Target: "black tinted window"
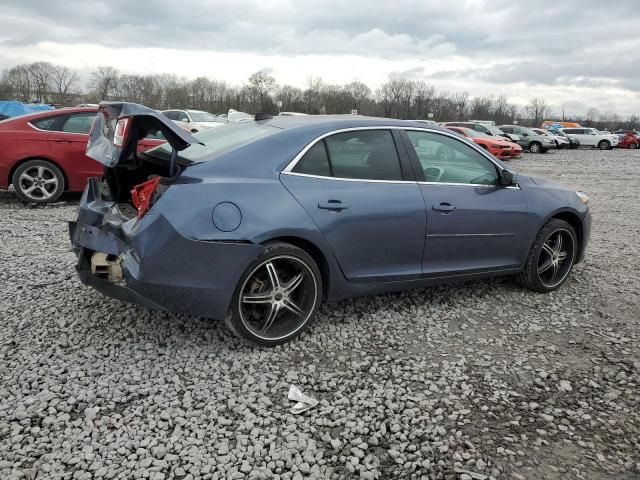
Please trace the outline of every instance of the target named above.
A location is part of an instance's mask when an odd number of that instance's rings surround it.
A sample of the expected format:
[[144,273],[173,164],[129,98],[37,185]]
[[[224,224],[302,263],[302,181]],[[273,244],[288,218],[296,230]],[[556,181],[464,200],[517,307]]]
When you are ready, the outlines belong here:
[[445,135],[418,131],[407,131],[408,136],[414,148],[427,182],[485,185],[495,185],[499,184],[496,166],[480,153],[464,142]]
[[167,111],[162,114],[171,120],[176,120],[177,118],[177,112],[173,111]]
[[41,130],[46,130],[48,131],[53,130],[57,119],[60,118],[57,116],[52,116],[31,121],[30,123],[37,128]]
[[402,180],[402,173],[398,156],[391,132],[387,130],[362,130],[337,134],[326,138],[325,140],[334,176],[341,178],[381,180]]
[[297,164],[293,170],[294,172],[312,175],[327,176],[331,176],[331,171],[328,156],[327,156],[324,142],[320,141],[315,144],[303,157]]

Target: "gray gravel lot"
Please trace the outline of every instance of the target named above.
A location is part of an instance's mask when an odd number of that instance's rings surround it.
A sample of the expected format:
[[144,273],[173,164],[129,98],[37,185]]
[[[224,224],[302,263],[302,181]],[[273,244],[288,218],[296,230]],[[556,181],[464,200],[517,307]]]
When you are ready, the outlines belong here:
[[[55,206],[30,208],[3,194],[0,201],[0,479],[196,478],[387,478],[636,479],[640,477],[640,252],[637,244],[640,232],[640,151],[559,151],[543,155],[528,155],[512,164],[520,171],[555,179],[590,194],[595,219],[587,258],[559,291],[545,295],[522,290],[509,278],[358,299],[324,307],[315,326],[294,343],[272,349],[251,348],[235,340],[220,322],[152,312],[109,299],[81,285],[75,277],[65,221],[75,217],[77,197]],[[292,383],[321,401],[316,408],[297,417],[289,413],[288,389]]]

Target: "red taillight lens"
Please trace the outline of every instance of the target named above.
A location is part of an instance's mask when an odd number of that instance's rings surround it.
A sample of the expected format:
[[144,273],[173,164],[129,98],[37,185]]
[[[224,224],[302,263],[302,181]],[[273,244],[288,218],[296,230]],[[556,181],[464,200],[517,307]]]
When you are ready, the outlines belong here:
[[160,181],[160,177],[156,177],[141,184],[135,185],[131,191],[133,205],[138,211],[138,219],[142,218],[149,209],[151,205],[151,201],[156,188]]
[[122,148],[126,143],[128,137],[129,131],[130,118],[126,117],[121,119],[117,122],[114,134],[113,142],[114,146]]

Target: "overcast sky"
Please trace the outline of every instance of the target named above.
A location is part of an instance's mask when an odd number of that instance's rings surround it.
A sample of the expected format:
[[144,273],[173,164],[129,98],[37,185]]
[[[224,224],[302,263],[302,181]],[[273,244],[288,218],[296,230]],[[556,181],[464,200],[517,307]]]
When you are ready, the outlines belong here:
[[127,73],[152,73],[171,72],[191,78],[203,75],[241,85],[252,72],[268,68],[279,82],[304,87],[308,75],[320,76],[326,83],[345,83],[357,79],[375,88],[392,76],[426,80],[439,88],[451,91],[468,91],[471,95],[504,94],[521,104],[536,96],[543,97],[559,111],[562,104],[568,114],[582,114],[590,107],[626,115],[640,112],[640,0],[572,0],[528,2],[516,0],[391,0],[376,2],[361,0],[214,0],[160,0],[152,2],[129,0],[3,0],[0,12],[0,68],[41,60],[64,64],[87,72],[99,65],[112,65]]

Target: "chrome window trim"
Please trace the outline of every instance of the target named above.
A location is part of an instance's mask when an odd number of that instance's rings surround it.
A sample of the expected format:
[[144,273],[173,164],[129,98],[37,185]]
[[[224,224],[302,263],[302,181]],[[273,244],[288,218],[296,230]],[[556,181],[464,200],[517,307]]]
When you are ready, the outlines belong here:
[[[373,126],[353,127],[334,130],[323,134],[317,137],[306,145],[285,167],[281,172],[282,173],[309,176],[320,178],[338,179],[338,177],[317,176],[297,173],[292,171],[304,155],[318,142],[330,136],[341,133],[364,130],[392,130],[415,131],[438,134],[452,138],[470,147],[489,161],[501,172],[506,169],[493,160],[486,151],[473,142],[468,141],[451,131],[451,133],[427,127],[422,128],[420,127],[389,125],[381,125],[379,126]],[[413,181],[372,180],[365,179],[346,179],[349,180],[362,181],[415,183]],[[458,184],[464,185],[479,186],[476,184]],[[417,182],[420,183],[429,183],[427,182]],[[487,186],[483,184],[480,186]]]
[[521,190],[519,185],[506,186],[482,184],[455,183],[443,182],[436,182],[418,181],[417,183],[420,185],[431,185],[435,186],[437,185],[452,186],[471,187],[476,188],[480,187],[489,188],[495,188],[506,189]]
[[[40,132],[51,133],[60,133],[76,135],[84,135],[89,136],[90,132],[85,133],[73,132],[66,132],[62,130],[47,130],[41,129],[32,124],[30,120],[26,124],[35,130]],[[69,115],[91,114],[93,113],[96,117],[98,113],[97,110],[95,113],[91,112],[78,112],[64,113],[64,115]],[[58,117],[63,115],[62,113],[57,113],[52,117]],[[51,117],[41,117],[33,121],[40,120]]]
[[60,130],[47,130],[41,129],[35,126],[29,122],[27,122],[28,125],[35,130],[40,132],[49,133],[58,133],[76,135],[82,135],[89,136],[89,133],[67,132]]
[[319,175],[307,174],[296,172],[285,171],[283,170],[281,174],[285,175],[306,177],[327,180],[336,181],[359,182],[375,183],[400,184],[412,184],[416,185],[418,182],[414,180],[384,180],[368,179],[346,178]]

